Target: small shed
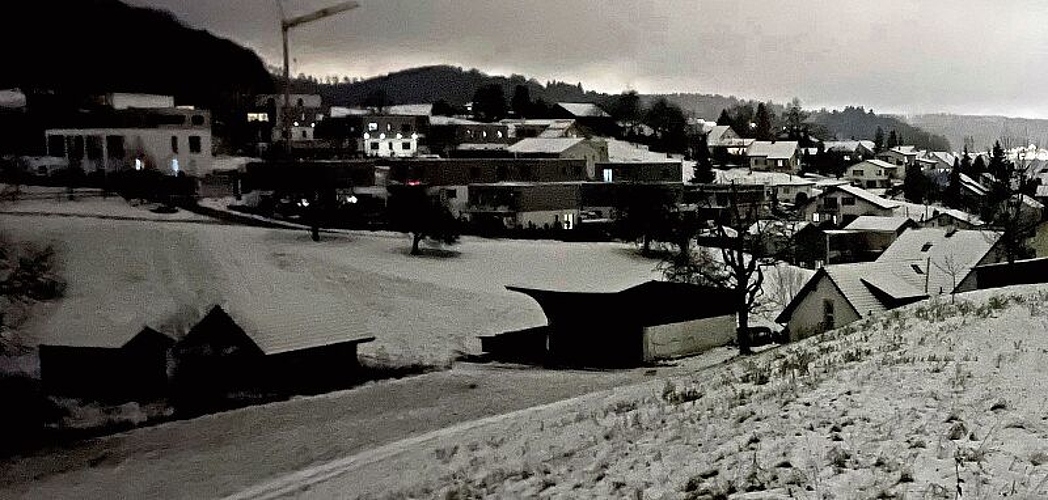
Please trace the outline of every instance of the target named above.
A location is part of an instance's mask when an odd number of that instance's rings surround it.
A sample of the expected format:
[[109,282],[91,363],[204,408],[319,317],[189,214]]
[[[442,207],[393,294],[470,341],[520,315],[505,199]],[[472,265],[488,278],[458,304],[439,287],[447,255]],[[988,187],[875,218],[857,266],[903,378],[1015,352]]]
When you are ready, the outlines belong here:
[[527,354],[543,357],[543,361],[568,365],[597,366],[635,366],[647,362],[696,354],[728,343],[735,338],[736,322],[732,291],[723,289],[671,282],[650,281],[642,284],[614,293],[571,292],[512,287],[506,289],[527,295],[537,302],[547,317],[548,325],[481,339],[484,350],[498,358],[512,358]]
[[245,317],[238,321],[221,306],[215,305],[173,348],[175,364],[173,378],[180,396],[206,400],[209,396],[218,397],[245,391],[308,392],[341,385],[359,375],[360,364],[357,355],[357,345],[372,341],[375,337],[330,334],[320,325],[284,325],[288,328],[272,329],[274,325],[254,317]]
[[168,353],[175,341],[171,338],[150,328],[146,327],[120,347],[88,346],[39,345],[39,357],[42,383],[48,394],[112,401],[148,400],[163,396],[167,388],[167,367]]

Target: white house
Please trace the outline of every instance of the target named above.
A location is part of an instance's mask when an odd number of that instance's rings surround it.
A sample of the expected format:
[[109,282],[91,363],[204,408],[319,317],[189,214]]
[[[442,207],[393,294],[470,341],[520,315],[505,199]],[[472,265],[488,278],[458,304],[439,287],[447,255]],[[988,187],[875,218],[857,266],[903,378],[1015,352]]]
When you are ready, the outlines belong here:
[[862,161],[846,169],[845,176],[853,185],[864,188],[876,189],[877,188],[891,188],[893,181],[902,181],[900,166],[876,159]]
[[67,159],[70,167],[83,169],[87,173],[99,171],[111,172],[126,169],[155,169],[171,175],[182,173],[194,176],[206,175],[212,168],[211,116],[208,111],[180,108],[161,108],[157,109],[128,109],[102,114],[92,114],[79,117],[68,127],[45,130],[48,155]]
[[898,146],[880,153],[876,158],[904,168],[914,164],[917,158],[921,155],[920,151],[916,150],[914,146]]
[[519,158],[547,158],[578,159],[586,161],[587,177],[592,180],[595,175],[595,167],[597,162],[608,162],[608,146],[606,141],[595,139],[573,138],[555,138],[533,137],[520,140],[507,148],[508,152]]
[[927,228],[906,231],[874,262],[824,266],[811,278],[775,321],[787,326],[792,341],[840,327],[857,320],[936,295],[973,290],[976,285],[973,270],[976,266],[1000,262],[1004,256],[998,249],[999,233],[987,231],[965,231],[953,229]]
[[875,142],[867,140],[850,140],[846,141],[824,141],[822,145],[825,152],[829,152],[840,153],[846,162],[855,161],[871,158],[875,155]]
[[792,172],[799,171],[797,148],[799,144],[795,141],[753,141],[746,150],[746,154],[749,160],[749,165],[752,170],[766,170]]
[[861,188],[845,184],[826,186],[821,194],[811,199],[799,209],[807,221],[819,223],[829,220],[836,224],[842,224],[850,222],[856,217],[867,215],[888,217],[894,215],[899,204],[875,195]]

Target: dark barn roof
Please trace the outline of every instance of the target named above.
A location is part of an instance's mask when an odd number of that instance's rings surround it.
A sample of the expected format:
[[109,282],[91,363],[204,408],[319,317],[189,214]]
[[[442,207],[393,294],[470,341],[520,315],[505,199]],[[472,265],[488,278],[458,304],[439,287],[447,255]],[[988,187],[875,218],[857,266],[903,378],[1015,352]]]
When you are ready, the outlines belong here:
[[541,307],[551,325],[561,323],[577,323],[581,321],[592,321],[596,323],[629,324],[644,327],[689,321],[725,315],[734,314],[733,292],[729,290],[674,282],[650,281],[618,292],[608,293],[551,291],[509,286],[507,289],[525,294],[533,298]]

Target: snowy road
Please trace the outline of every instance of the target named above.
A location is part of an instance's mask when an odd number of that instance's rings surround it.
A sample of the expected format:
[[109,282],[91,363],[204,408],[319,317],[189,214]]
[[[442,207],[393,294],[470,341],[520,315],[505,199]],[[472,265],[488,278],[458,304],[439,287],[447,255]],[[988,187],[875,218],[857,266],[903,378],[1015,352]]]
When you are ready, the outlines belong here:
[[[228,496],[292,473],[451,426],[624,385],[652,380],[645,369],[606,372],[594,371],[552,371],[492,365],[461,364],[450,370],[394,381],[382,382],[347,391],[231,411],[87,441],[68,448],[0,465],[0,498],[210,498]],[[733,352],[723,348],[684,362],[676,367],[658,368],[658,377],[692,372],[732,357]]]

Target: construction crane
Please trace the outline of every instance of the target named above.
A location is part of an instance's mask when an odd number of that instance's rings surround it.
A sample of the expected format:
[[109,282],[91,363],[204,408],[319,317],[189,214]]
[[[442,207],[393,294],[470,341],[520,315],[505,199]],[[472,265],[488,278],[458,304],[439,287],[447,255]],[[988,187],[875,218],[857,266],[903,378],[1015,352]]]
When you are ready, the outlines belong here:
[[290,110],[290,79],[288,37],[289,32],[292,28],[360,7],[359,1],[347,1],[315,11],[311,13],[287,19],[285,15],[282,2],[278,0],[278,5],[281,11],[281,26],[283,49],[284,92],[282,130],[286,153],[290,156],[291,150],[291,124],[292,120]]

